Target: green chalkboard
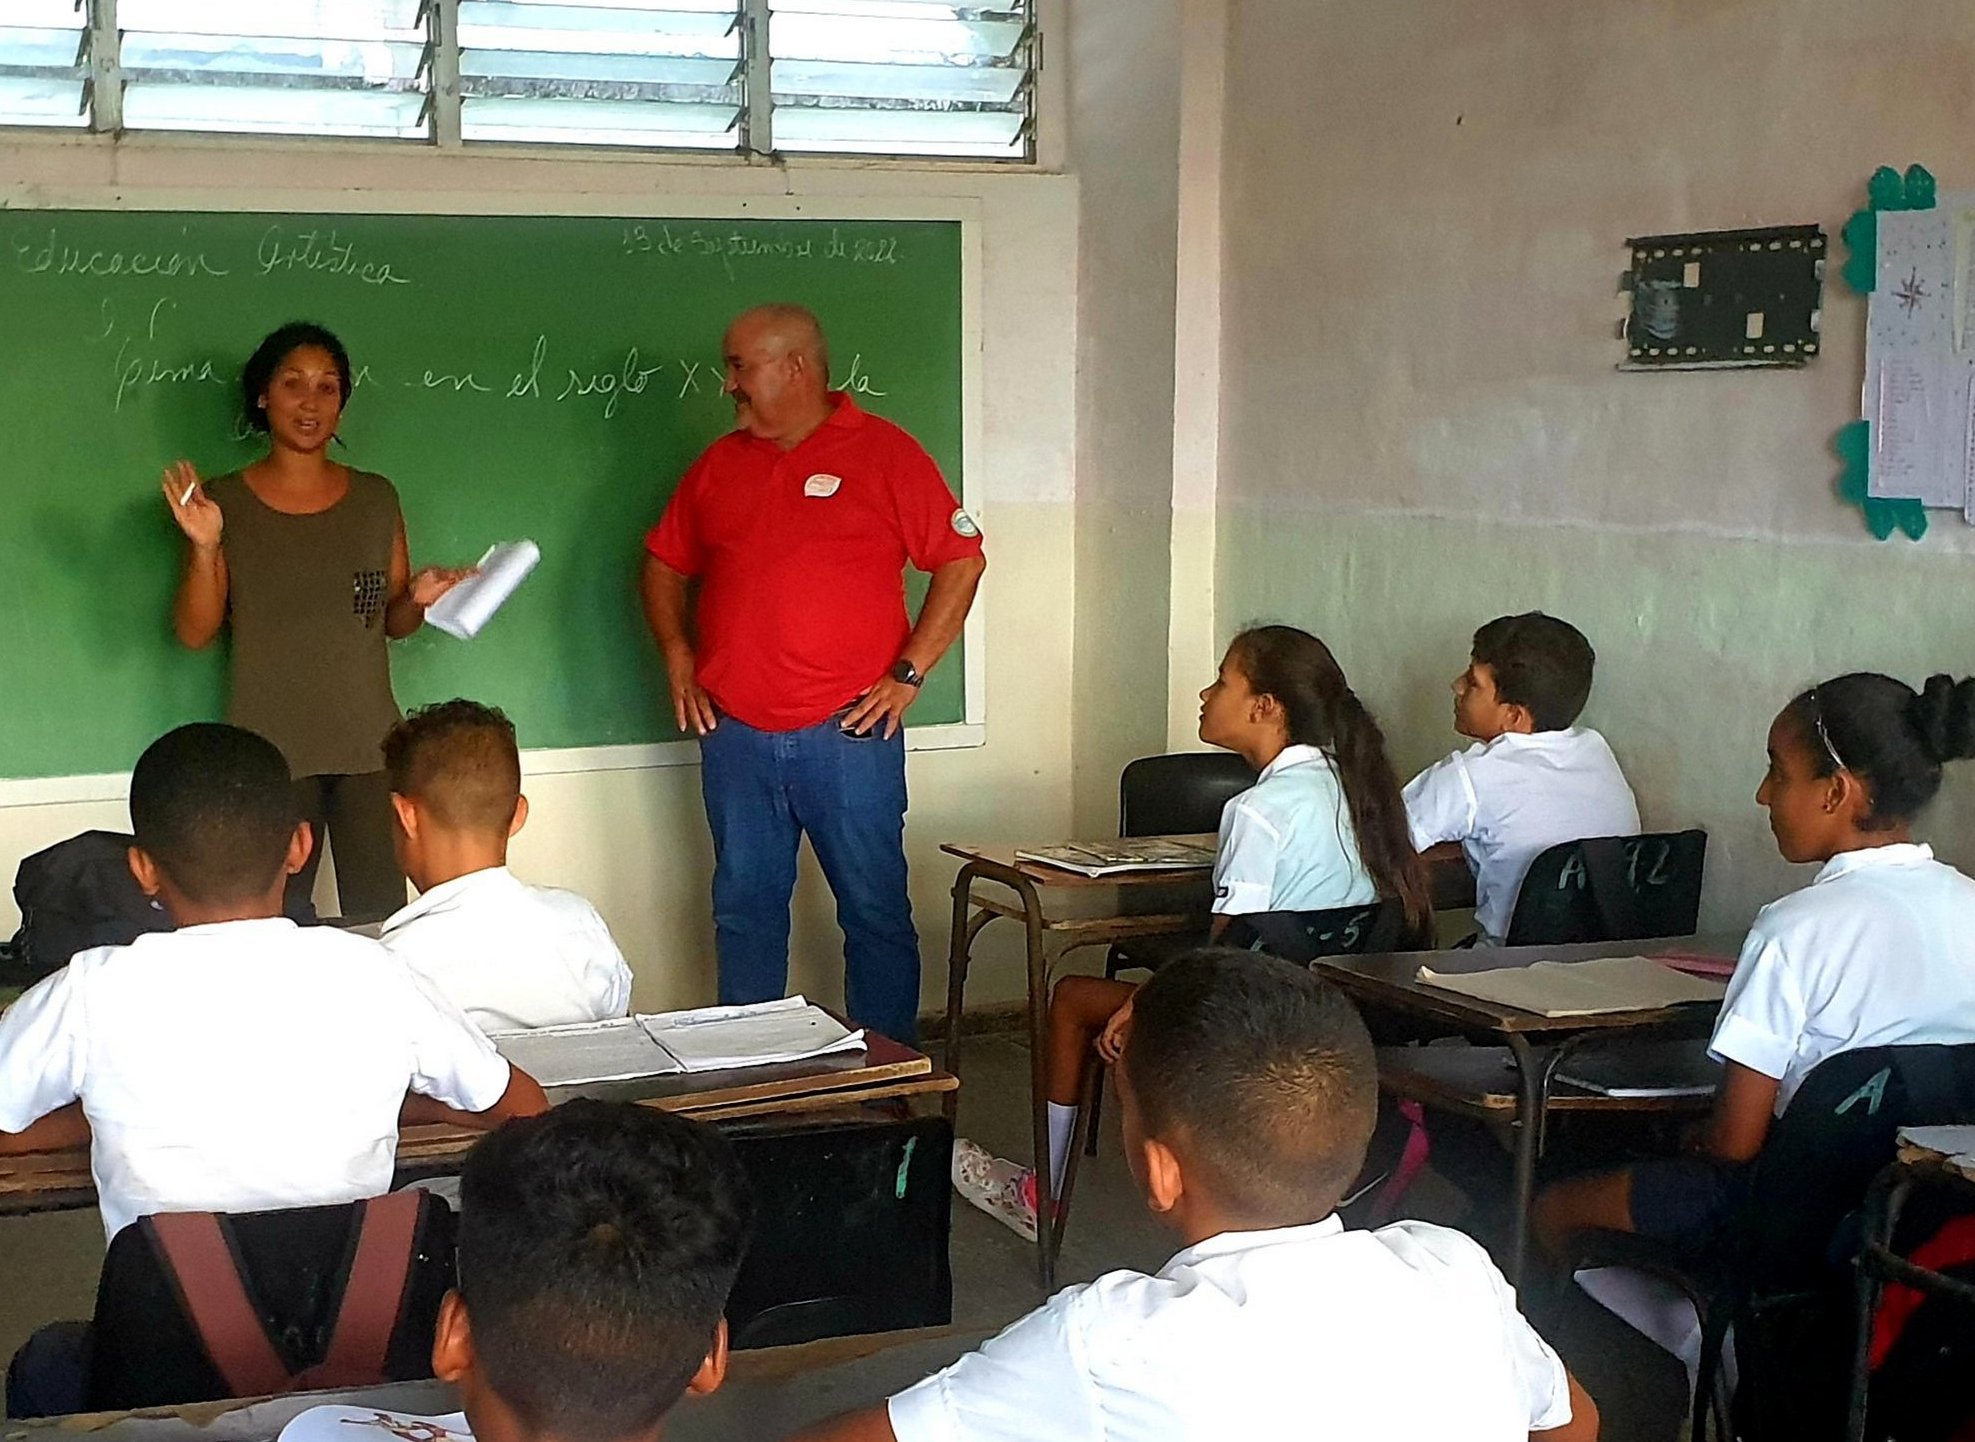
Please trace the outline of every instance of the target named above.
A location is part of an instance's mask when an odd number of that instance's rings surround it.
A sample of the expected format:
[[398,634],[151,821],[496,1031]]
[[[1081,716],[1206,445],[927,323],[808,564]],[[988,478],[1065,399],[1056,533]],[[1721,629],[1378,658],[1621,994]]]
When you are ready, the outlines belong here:
[[[769,299],[803,302],[820,314],[831,341],[836,383],[916,436],[960,490],[962,430],[960,223],[14,210],[0,213],[0,653],[0,776],[45,776],[123,770],[162,729],[223,712],[224,646],[196,655],[177,646],[167,622],[180,544],[156,490],[162,465],[183,455],[214,476],[260,454],[240,423],[237,370],[263,333],[292,318],[319,320],[344,338],[358,376],[334,455],[393,478],[402,496],[415,564],[472,562],[493,541],[529,536],[543,548],[539,570],[477,640],[465,644],[427,629],[395,646],[393,679],[402,705],[462,694],[506,707],[530,748],[637,743],[674,738],[662,672],[635,599],[642,538],[694,455],[732,424],[718,359],[724,326],[738,310]],[[912,718],[921,725],[963,718],[958,650],[933,675]]]

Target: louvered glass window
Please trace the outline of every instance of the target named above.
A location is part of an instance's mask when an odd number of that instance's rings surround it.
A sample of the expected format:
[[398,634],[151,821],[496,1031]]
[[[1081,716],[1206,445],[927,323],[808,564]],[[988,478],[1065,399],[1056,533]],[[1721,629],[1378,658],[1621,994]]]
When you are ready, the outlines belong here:
[[0,0],[0,125],[389,138],[454,146],[486,142],[763,154],[774,152],[1024,161],[1034,155],[1034,77],[1041,59],[1032,0],[376,0]]
[[0,0],[0,125],[66,126],[78,127],[87,123],[86,85],[88,74],[86,61],[87,13],[80,0]]
[[418,0],[115,0],[124,82],[122,123],[128,128],[415,138],[429,133],[426,7]]
[[1029,156],[1033,32],[1030,0],[992,0],[980,5],[945,0],[768,0],[774,140],[777,150],[1018,159]]
[[742,108],[742,26],[737,0],[666,0],[662,3],[608,0],[587,4],[554,3],[550,0],[460,0],[461,133],[464,139],[686,148],[737,149]]

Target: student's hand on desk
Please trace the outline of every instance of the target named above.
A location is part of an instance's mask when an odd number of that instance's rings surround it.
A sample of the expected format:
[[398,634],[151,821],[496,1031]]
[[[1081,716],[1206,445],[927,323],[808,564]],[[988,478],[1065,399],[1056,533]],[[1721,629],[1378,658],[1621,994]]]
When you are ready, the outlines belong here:
[[904,713],[920,694],[919,688],[887,676],[861,694],[841,724],[843,729],[861,736],[870,733],[882,723],[882,739],[889,740],[895,736],[902,724]]
[[1116,1065],[1120,1058],[1128,1034],[1132,1012],[1132,1000],[1128,998],[1106,1023],[1096,1042],[1096,1048],[1100,1057],[1109,1065]]
[[181,460],[164,469],[161,489],[174,520],[195,547],[211,550],[220,544],[223,531],[223,512],[205,491],[197,471],[189,461]]
[[476,567],[424,567],[411,577],[408,588],[409,598],[421,608],[427,608],[462,581],[477,573]]

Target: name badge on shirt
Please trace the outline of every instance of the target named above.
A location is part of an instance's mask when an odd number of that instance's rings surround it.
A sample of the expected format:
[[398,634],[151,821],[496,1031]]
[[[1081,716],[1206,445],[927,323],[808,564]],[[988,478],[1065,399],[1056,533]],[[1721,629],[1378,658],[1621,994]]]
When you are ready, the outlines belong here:
[[805,497],[826,498],[836,494],[842,483],[842,478],[836,475],[827,473],[817,473],[808,477],[804,484],[804,493]]

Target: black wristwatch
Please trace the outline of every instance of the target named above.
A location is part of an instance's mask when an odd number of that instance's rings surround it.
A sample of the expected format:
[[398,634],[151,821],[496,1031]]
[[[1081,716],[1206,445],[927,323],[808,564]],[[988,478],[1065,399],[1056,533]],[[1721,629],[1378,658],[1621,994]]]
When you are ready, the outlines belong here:
[[891,669],[890,675],[893,680],[916,688],[921,687],[925,679],[924,674],[918,671],[908,659],[901,657],[896,661]]

